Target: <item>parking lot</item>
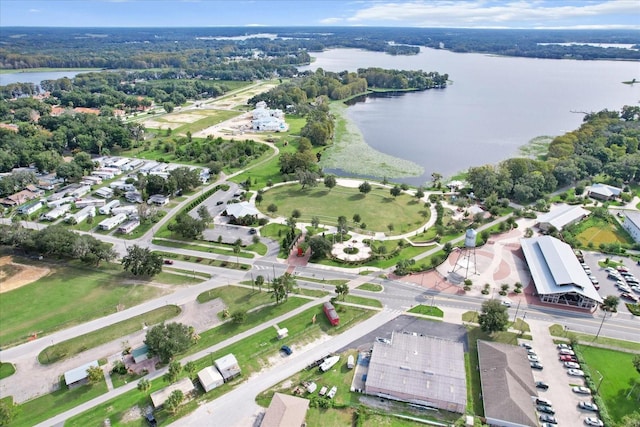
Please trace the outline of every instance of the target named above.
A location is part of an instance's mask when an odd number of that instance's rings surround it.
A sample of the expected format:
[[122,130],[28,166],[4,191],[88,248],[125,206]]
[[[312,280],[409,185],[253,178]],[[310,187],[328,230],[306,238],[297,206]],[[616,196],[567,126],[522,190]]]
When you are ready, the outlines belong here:
[[[607,278],[608,274],[603,267],[598,266],[598,262],[605,259],[607,256],[599,253],[592,253],[586,252],[583,254],[585,263],[590,267],[592,275],[598,279],[600,288],[598,291],[601,297],[604,298],[610,295],[614,295],[620,297],[621,293],[615,285],[616,279]],[[630,273],[634,275],[636,278],[640,279],[640,266],[631,262],[626,258],[610,257],[611,260],[617,262],[624,261],[624,266],[628,268]],[[624,303],[629,303],[633,301],[620,298],[620,303],[618,306],[618,313],[630,314]],[[640,294],[631,291],[631,292],[640,298]]]
[[570,376],[567,369],[559,358],[559,350],[550,335],[532,330],[532,334],[538,338],[533,342],[527,341],[533,348],[543,366],[543,370],[532,370],[535,381],[542,381],[549,385],[548,391],[538,390],[538,396],[550,401],[555,412],[554,416],[559,426],[568,426],[577,427],[585,425],[584,421],[586,417],[597,417],[597,413],[580,409],[578,406],[581,401],[592,402],[591,396],[574,393],[572,387],[585,385],[584,378],[575,376]]

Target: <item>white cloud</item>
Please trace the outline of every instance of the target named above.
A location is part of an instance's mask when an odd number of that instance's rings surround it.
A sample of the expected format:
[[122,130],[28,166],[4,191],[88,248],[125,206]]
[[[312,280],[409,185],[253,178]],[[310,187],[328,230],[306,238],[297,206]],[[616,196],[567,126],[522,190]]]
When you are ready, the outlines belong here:
[[343,18],[331,17],[333,18],[329,18],[321,19],[320,22],[322,24],[329,25],[336,24],[345,20]]
[[35,9],[31,8],[33,9],[29,9],[29,13],[39,13],[42,11],[39,9]]
[[[608,16],[616,15],[623,16],[637,16],[640,12],[640,3],[634,0],[610,0],[583,2],[554,2],[535,0],[525,0],[506,2],[482,0],[472,0],[458,1],[444,0],[424,1],[417,0],[406,2],[397,2],[376,3],[358,10],[347,20],[353,24],[369,23],[374,24],[388,23],[394,25],[444,27],[449,26],[478,27],[538,25],[542,22],[549,22],[550,26],[568,20],[574,21],[576,26],[582,24],[578,21],[588,19],[606,22]],[[614,26],[618,23],[610,22]]]

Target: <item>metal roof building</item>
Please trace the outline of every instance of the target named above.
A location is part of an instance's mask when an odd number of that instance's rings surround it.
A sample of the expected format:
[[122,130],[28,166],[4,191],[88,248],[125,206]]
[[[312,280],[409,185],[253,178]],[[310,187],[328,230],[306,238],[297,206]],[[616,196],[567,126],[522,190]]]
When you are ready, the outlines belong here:
[[94,361],[87,363],[76,368],[68,371],[64,373],[65,383],[69,386],[76,385],[87,378],[88,374],[87,370],[92,367],[99,367],[98,361],[94,360]]
[[398,333],[394,333],[390,344],[375,342],[373,348],[364,389],[366,394],[428,406],[460,413],[464,412],[467,401],[466,381],[463,343],[432,337]]
[[511,427],[538,426],[538,422],[531,396],[537,396],[534,380],[525,348],[512,345],[478,340],[477,345],[483,403],[487,424],[494,426]]
[[573,206],[565,204],[552,210],[552,211],[539,216],[537,220],[538,226],[541,230],[547,231],[552,227],[557,230],[561,230],[566,226],[576,223],[589,215],[591,212],[579,206]]
[[624,219],[622,222],[622,226],[627,230],[635,242],[640,242],[640,212],[634,211],[626,210],[623,211]]
[[206,393],[216,388],[224,383],[224,379],[218,370],[212,366],[208,366],[197,373],[200,382]]
[[227,215],[231,216],[235,218],[239,218],[247,216],[258,216],[260,212],[252,205],[248,202],[242,202],[238,203],[227,204],[226,210]]
[[602,302],[602,299],[577,259],[571,247],[567,244],[551,236],[538,237],[521,239],[521,246],[532,276],[540,300],[544,302],[586,309],[592,309]]
[[196,390],[192,382],[189,378],[183,378],[177,382],[155,392],[150,395],[154,408],[158,408],[162,406],[166,401],[174,390],[181,390],[185,397],[192,392]]

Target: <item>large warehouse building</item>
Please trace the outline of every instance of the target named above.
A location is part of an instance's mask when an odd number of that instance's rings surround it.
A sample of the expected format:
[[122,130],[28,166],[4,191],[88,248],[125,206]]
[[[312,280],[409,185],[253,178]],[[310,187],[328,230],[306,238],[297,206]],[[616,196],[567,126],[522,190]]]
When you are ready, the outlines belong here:
[[567,244],[551,236],[542,236],[533,238],[521,239],[521,246],[539,297],[542,302],[587,309],[593,309],[601,303],[602,299],[576,257],[571,247]]
[[467,395],[463,343],[438,338],[410,334],[394,333],[390,344],[375,341],[373,348],[364,389],[366,394],[437,408],[454,412],[464,413]]

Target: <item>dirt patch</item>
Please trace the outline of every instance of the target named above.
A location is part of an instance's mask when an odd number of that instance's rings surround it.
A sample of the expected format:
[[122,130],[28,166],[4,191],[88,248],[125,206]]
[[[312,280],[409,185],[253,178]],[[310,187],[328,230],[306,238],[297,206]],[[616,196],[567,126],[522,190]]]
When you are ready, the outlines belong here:
[[141,410],[139,406],[137,405],[136,405],[131,408],[123,415],[121,420],[120,422],[124,424],[130,422],[136,421],[141,419],[143,415]]
[[10,291],[31,283],[47,275],[51,272],[51,269],[44,267],[37,267],[13,262],[12,256],[0,257],[0,293],[2,293]]

